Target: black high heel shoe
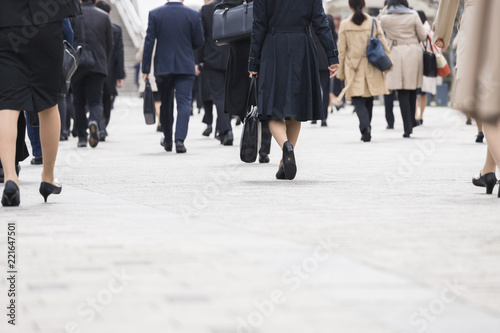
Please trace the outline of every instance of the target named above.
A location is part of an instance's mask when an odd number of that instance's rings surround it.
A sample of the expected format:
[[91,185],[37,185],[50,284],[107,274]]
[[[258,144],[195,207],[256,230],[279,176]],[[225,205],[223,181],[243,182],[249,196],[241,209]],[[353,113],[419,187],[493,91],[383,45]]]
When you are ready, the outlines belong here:
[[479,174],[479,178],[474,178],[473,177],[472,182],[475,186],[482,187],[486,187],[486,193],[488,194],[492,194],[495,186],[497,184],[497,180],[496,176],[494,172],[490,173],[488,173],[484,175]]
[[5,207],[15,207],[20,205],[20,193],[19,188],[15,182],[11,181],[7,181],[5,185],[4,191],[2,197],[2,205]]
[[283,163],[286,179],[291,180],[295,178],[297,170],[295,158],[294,153],[294,149],[293,144],[288,141],[284,143],[283,148]]
[[280,180],[284,180],[286,179],[284,167],[285,166],[281,165],[278,172],[276,174],[276,179]]
[[47,201],[47,199],[49,195],[54,194],[60,194],[62,190],[62,186],[61,185],[57,186],[50,183],[44,182],[42,182],[40,186],[39,192],[44,198],[45,204]]

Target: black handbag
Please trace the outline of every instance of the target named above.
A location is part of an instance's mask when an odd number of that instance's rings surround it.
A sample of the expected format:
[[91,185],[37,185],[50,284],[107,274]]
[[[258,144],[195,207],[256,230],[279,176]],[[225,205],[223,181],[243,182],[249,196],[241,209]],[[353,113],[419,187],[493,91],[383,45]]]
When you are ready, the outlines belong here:
[[[246,163],[252,163],[256,161],[258,155],[259,145],[259,137],[260,139],[259,131],[260,123],[258,118],[257,97],[258,92],[257,89],[257,82],[255,77],[253,76],[247,102],[247,112],[244,121],[240,145],[240,160]],[[255,102],[255,106],[251,101],[253,95]]]
[[228,4],[221,3],[215,7],[213,18],[213,26],[212,37],[216,44],[220,46],[236,41],[247,39],[251,37],[253,21],[253,2],[249,2],[244,0],[243,4],[232,7]]
[[[437,77],[438,70],[437,67],[437,58],[434,52],[429,36],[427,36],[427,39],[424,45],[423,60],[424,73],[423,74],[424,76],[433,78]],[[428,51],[428,47],[430,43],[431,47],[431,52]]]
[[91,48],[86,39],[86,34],[85,27],[83,23],[83,15],[78,18],[79,22],[79,29],[81,33],[82,41],[79,41],[78,48],[81,48],[80,53],[79,61],[79,65],[76,71],[73,76],[73,81],[78,81],[86,75],[95,67],[96,63],[95,57]]
[[75,50],[69,42],[65,40],[64,43],[64,51],[61,82],[62,81],[60,92],[60,94],[66,94],[68,93],[71,80],[77,69],[78,69],[81,49],[81,47],[79,47]]
[[154,125],[156,122],[156,118],[155,103],[154,96],[149,79],[145,79],[145,84],[144,99],[143,110],[146,124],[149,125]]
[[366,50],[368,61],[375,67],[381,71],[384,72],[391,69],[393,65],[390,59],[387,55],[383,46],[379,38],[374,36],[374,28],[376,28],[377,36],[379,35],[378,29],[378,25],[376,24],[376,20],[377,19],[373,18],[372,26],[371,35],[367,42],[367,46]]

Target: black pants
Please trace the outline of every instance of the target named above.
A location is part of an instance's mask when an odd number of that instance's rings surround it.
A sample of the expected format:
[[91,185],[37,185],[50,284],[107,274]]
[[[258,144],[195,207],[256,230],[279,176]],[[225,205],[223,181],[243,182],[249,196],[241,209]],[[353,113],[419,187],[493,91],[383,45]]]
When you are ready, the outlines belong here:
[[206,75],[209,83],[210,93],[217,110],[217,120],[216,124],[220,134],[225,135],[228,131],[232,130],[230,120],[230,116],[224,112],[225,90],[225,82],[226,70],[219,70],[208,68],[204,68],[204,75]]
[[202,121],[204,124],[209,125],[211,126],[213,123],[213,101],[211,100],[207,100],[209,101],[203,101],[204,115]]
[[[16,149],[16,153],[15,160],[16,166],[20,162],[25,160],[29,156],[29,152],[25,142],[26,130],[26,119],[24,115],[24,112],[20,112],[20,113],[17,125],[17,132]],[[2,168],[1,160],[0,162],[0,168]]]
[[323,95],[322,93],[323,105],[323,115],[322,120],[326,120],[328,117],[329,98],[330,86],[330,82],[331,82],[329,77],[330,73],[329,71],[322,71],[321,69],[320,74],[320,78],[322,89]]
[[389,95],[384,95],[385,113],[386,120],[389,127],[393,127],[394,125],[395,120],[393,111],[394,105],[395,95],[395,91],[392,91]]
[[[109,124],[111,112],[114,107],[114,101],[116,96],[110,94],[104,93],[103,96],[103,115],[106,128]],[[104,127],[103,130],[105,129]]]
[[271,147],[272,135],[269,128],[269,124],[267,121],[263,121],[262,123],[261,121],[261,146],[259,151],[259,155],[263,157],[264,157],[270,154]]
[[365,133],[367,131],[371,132],[371,123],[373,112],[373,104],[374,98],[372,97],[367,98],[363,97],[352,97],[352,103],[358,116],[360,124],[359,126],[361,133]]
[[82,138],[87,138],[87,130],[88,124],[86,114],[86,108],[88,104],[90,114],[89,121],[96,121],[100,130],[106,129],[103,114],[103,107],[102,100],[105,77],[103,74],[91,73],[73,84],[74,105],[75,113],[75,128],[79,137]]
[[170,143],[172,142],[173,133],[174,115],[173,109],[174,91],[177,104],[177,116],[175,136],[175,141],[180,141],[184,142],[187,136],[191,110],[192,88],[195,76],[194,75],[178,74],[171,74],[171,75],[156,77],[156,80],[162,101],[160,111],[160,120],[165,138],[165,142]]
[[407,134],[411,134],[414,126],[415,126],[415,120],[416,102],[417,94],[416,90],[398,90],[398,98],[399,102],[404,125],[404,132]]

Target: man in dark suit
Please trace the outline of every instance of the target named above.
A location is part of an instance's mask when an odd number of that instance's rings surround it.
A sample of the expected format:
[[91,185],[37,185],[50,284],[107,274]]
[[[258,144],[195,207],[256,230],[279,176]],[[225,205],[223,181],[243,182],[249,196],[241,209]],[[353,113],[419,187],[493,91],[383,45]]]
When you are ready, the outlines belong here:
[[204,42],[200,13],[183,5],[183,0],[169,0],[165,5],[151,11],[149,15],[147,34],[145,41],[143,59],[143,79],[149,78],[153,50],[156,41],[156,52],[154,61],[155,75],[158,88],[161,93],[162,102],[160,114],[160,119],[165,137],[163,144],[166,151],[172,151],[172,145],[173,112],[168,108],[174,97],[174,88],[177,102],[177,116],[175,140],[177,154],[187,152],[184,142],[187,136],[189,120],[191,111],[192,89],[195,76],[195,50],[203,46]]
[[[124,50],[122,29],[118,24],[112,24],[113,39],[114,43],[112,55],[108,67],[108,75],[104,83],[103,98],[103,114],[105,122],[105,128],[101,129],[100,140],[105,142],[105,139],[108,135],[106,128],[109,125],[111,111],[113,108],[114,100],[118,94],[117,87],[122,89],[126,75],[124,63]],[[109,14],[111,13],[111,5],[106,1],[100,0],[96,2],[96,7],[104,11]]]
[[210,93],[217,109],[217,125],[221,142],[224,146],[231,146],[233,143],[233,135],[230,120],[230,116],[224,112],[225,86],[225,80],[229,54],[229,45],[217,46],[212,38],[213,24],[213,15],[215,8],[223,0],[215,0],[201,7],[201,16],[205,39],[205,43],[203,47],[200,51],[199,64],[207,78],[209,85]]

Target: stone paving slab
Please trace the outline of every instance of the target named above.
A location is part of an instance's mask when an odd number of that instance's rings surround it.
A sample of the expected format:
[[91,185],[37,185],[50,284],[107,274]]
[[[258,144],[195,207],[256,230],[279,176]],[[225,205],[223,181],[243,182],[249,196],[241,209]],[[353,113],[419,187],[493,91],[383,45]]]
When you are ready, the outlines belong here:
[[[18,222],[20,267],[19,326],[14,329],[1,322],[1,332],[187,332],[191,333],[294,332],[408,332],[493,332],[500,332],[499,199],[471,186],[469,178],[480,170],[486,147],[474,143],[474,128],[466,125],[462,116],[446,108],[429,108],[424,127],[417,128],[413,139],[403,141],[400,118],[394,131],[385,130],[382,107],[375,107],[373,143],[360,143],[356,119],[350,107],[330,117],[328,129],[305,123],[297,151],[300,172],[294,182],[279,182],[273,179],[279,159],[278,148],[274,143],[270,165],[248,165],[238,162],[238,147],[220,147],[213,138],[202,138],[201,115],[193,116],[185,155],[166,154],[159,145],[160,135],[142,122],[140,99],[124,98],[117,100],[108,141],[93,149],[76,149],[76,140],[62,143],[57,174],[64,184],[63,194],[43,205],[37,191],[40,168],[23,163],[21,208],[0,210],[0,222]],[[6,280],[0,279],[0,301],[6,300]],[[5,249],[6,227],[0,227],[0,249]],[[87,302],[100,298],[97,312]],[[1,256],[0,273],[5,271],[6,260]],[[122,284],[118,277],[122,274],[131,278]],[[273,297],[284,302],[269,303]]]

